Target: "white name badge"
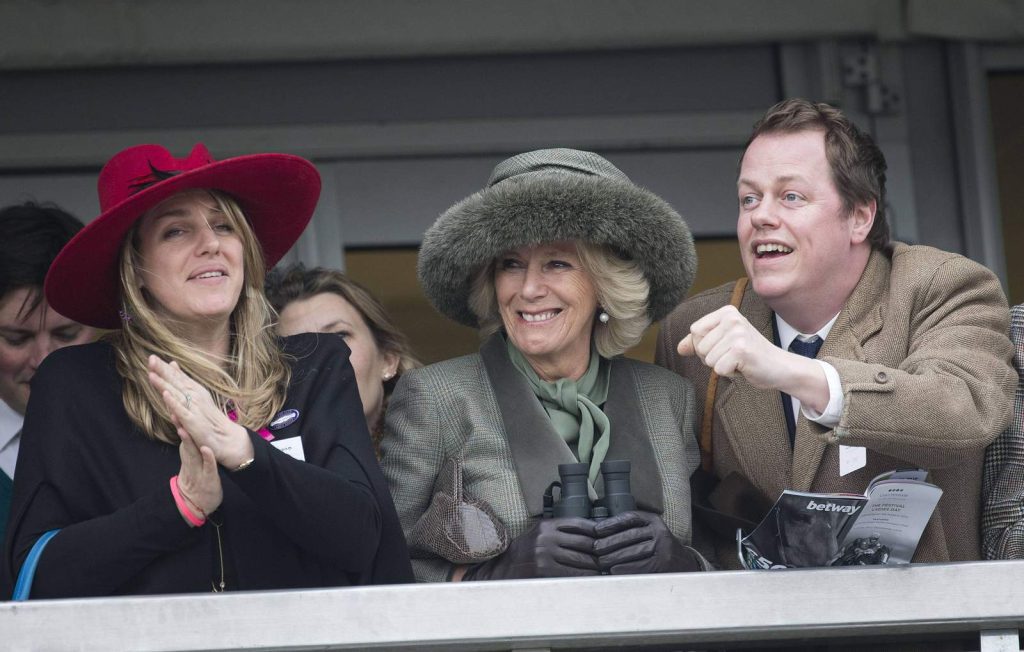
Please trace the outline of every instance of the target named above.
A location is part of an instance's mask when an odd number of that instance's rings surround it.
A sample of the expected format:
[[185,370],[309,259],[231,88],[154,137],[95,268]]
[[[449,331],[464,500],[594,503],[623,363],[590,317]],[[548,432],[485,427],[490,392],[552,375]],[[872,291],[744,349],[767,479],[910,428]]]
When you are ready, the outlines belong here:
[[866,451],[865,447],[840,445],[839,450],[840,476],[844,476],[866,466]]
[[276,439],[270,442],[274,447],[296,459],[301,461],[305,461],[304,450],[300,436],[283,439]]

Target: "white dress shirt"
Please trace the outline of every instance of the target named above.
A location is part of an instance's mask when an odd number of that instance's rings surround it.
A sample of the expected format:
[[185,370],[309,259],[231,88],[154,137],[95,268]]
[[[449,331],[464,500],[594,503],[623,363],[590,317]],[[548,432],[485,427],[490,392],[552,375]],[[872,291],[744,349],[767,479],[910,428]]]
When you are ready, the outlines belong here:
[[23,416],[17,412],[3,401],[0,401],[0,469],[13,479],[20,442],[21,431],[23,423]]
[[[817,413],[809,408],[802,408],[799,400],[791,396],[794,422],[802,411],[805,417],[828,428],[833,428],[838,424],[841,417],[844,403],[840,380],[837,370],[831,365],[821,360],[814,360],[823,367],[829,389],[829,401],[823,413]],[[816,333],[804,334],[799,332],[787,323],[777,313],[775,316],[781,348],[788,351],[790,345],[794,339],[799,338],[803,341],[807,341],[817,336],[824,341],[838,317],[838,313]]]

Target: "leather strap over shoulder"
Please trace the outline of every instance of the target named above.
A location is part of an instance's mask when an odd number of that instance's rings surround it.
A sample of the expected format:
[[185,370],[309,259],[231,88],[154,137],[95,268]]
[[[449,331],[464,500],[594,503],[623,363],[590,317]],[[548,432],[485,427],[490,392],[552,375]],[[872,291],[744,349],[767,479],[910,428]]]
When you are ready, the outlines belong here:
[[[719,376],[713,370],[709,377],[703,414],[699,441],[701,453],[701,461],[703,470],[709,473],[713,471],[713,453],[712,432],[714,416],[714,407]],[[748,283],[748,277],[741,277],[736,281],[730,300],[730,305],[738,309]]]

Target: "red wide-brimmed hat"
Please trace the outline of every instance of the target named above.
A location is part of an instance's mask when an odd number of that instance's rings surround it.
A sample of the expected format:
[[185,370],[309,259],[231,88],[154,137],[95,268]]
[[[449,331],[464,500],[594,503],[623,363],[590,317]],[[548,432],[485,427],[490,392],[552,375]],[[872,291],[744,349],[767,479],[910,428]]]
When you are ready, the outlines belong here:
[[268,269],[277,263],[297,240],[311,218],[319,197],[321,185],[319,174],[312,163],[298,156],[283,154],[255,154],[215,161],[203,144],[197,144],[187,158],[176,160],[164,146],[149,144],[127,148],[112,157],[100,172],[97,186],[102,214],[84,227],[61,251],[51,266],[45,280],[45,294],[50,306],[64,316],[90,326],[111,329],[119,328],[120,288],[118,260],[122,242],[134,223],[147,211],[171,196],[189,189],[212,189],[224,192],[235,199],[248,219],[261,246]]

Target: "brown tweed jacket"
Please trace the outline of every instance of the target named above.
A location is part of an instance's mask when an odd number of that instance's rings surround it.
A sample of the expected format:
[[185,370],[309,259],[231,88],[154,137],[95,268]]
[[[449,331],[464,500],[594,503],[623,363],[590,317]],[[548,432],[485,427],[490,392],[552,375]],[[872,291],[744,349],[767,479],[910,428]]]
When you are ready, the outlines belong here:
[[[845,403],[838,427],[829,430],[799,415],[794,448],[789,444],[780,392],[755,388],[741,378],[719,380],[713,435],[715,472],[721,477],[737,470],[773,501],[783,489],[822,492],[861,492],[875,475],[895,468],[916,466],[930,470],[930,479],[945,491],[919,545],[914,561],[979,560],[979,520],[982,461],[986,445],[1000,433],[1009,420],[1016,380],[1011,361],[1013,349],[1007,336],[1008,310],[999,282],[989,270],[961,256],[926,247],[896,244],[891,259],[874,251],[859,282],[836,321],[818,356],[838,369]],[[680,358],[674,349],[693,321],[729,302],[732,282],[684,301],[663,323],[656,356],[659,363],[694,381],[697,396],[704,396],[710,372],[696,357]],[[739,309],[766,338],[772,338],[772,310],[749,288]],[[867,466],[840,478],[838,458],[839,444],[867,447]],[[728,567],[737,567],[734,542],[719,542],[719,562]]]
[[[557,464],[577,461],[570,449],[554,430],[547,415],[520,372],[511,365],[503,338],[494,336],[483,344],[480,353],[449,360],[403,374],[388,404],[385,436],[382,442],[382,464],[407,540],[440,488],[439,476],[448,459],[461,460],[464,497],[486,504],[514,537],[524,532],[542,513],[542,494],[551,482],[558,479]],[[691,541],[689,477],[700,462],[694,430],[694,403],[692,383],[656,366],[618,357],[611,361],[610,387],[604,410],[611,423],[611,442],[606,458],[631,460],[631,488],[640,509],[660,514],[673,534],[686,545]],[[447,559],[416,545],[410,547],[415,576],[421,581],[443,581],[453,566]]]

